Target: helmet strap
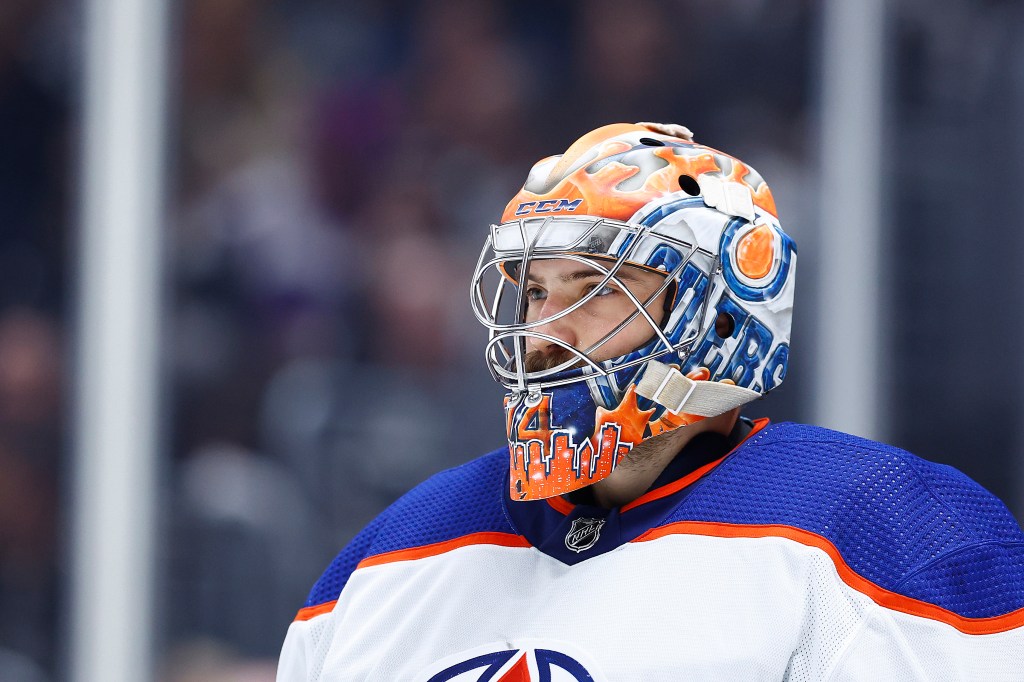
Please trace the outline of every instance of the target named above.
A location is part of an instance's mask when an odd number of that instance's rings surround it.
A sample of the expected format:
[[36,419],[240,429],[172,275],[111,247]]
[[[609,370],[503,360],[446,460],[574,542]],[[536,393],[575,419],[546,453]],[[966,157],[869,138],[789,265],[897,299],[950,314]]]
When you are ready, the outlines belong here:
[[675,367],[656,361],[646,363],[644,374],[636,386],[636,394],[648,399],[664,407],[675,415],[683,412],[703,417],[715,417],[761,397],[761,393],[732,384],[707,380],[699,381],[688,378]]

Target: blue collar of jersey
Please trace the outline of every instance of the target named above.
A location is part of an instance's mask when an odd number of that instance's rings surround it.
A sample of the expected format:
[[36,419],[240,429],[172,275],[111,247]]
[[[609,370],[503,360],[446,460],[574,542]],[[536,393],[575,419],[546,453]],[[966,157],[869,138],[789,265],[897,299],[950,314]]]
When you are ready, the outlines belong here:
[[508,518],[518,533],[527,539],[538,550],[566,564],[572,565],[615,549],[654,527],[671,514],[693,489],[693,485],[739,448],[749,438],[769,423],[766,418],[753,423],[745,422],[727,436],[708,433],[697,436],[675,457],[643,496],[624,506],[610,509],[597,506],[586,488],[573,497],[576,504],[564,498],[530,501],[513,501],[508,498],[508,473],[504,481],[503,502]]

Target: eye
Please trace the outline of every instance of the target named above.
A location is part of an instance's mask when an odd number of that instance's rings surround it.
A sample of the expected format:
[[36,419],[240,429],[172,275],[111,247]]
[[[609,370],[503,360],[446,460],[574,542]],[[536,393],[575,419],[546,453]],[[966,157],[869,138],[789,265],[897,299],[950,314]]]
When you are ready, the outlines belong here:
[[[618,292],[612,287],[608,285],[600,288],[594,295],[596,297],[600,297],[607,296]],[[596,287],[596,285],[591,285],[586,288],[585,294],[590,294]]]
[[536,286],[532,286],[527,288],[526,293],[526,299],[529,301],[534,301],[543,300],[546,296],[546,292],[542,289]]

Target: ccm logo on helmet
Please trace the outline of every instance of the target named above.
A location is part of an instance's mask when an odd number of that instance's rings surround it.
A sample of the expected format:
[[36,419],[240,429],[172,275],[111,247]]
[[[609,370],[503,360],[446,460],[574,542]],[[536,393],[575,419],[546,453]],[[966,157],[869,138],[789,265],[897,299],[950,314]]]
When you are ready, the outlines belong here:
[[582,198],[576,199],[571,201],[564,198],[558,199],[550,199],[537,202],[524,202],[520,203],[515,213],[516,217],[531,213],[543,213],[563,211],[575,211],[582,203]]

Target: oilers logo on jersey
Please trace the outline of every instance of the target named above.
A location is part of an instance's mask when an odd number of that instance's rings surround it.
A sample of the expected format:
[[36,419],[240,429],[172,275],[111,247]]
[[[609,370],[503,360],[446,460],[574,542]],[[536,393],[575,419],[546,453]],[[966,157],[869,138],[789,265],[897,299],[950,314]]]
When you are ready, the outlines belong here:
[[[497,644],[491,650],[481,653],[479,648],[455,656],[440,663],[444,667],[441,671],[422,678],[425,682],[600,682],[603,678],[598,677],[574,656],[559,650],[548,648],[551,644],[532,647],[527,646],[509,649]],[[452,664],[452,658],[459,659]]]

